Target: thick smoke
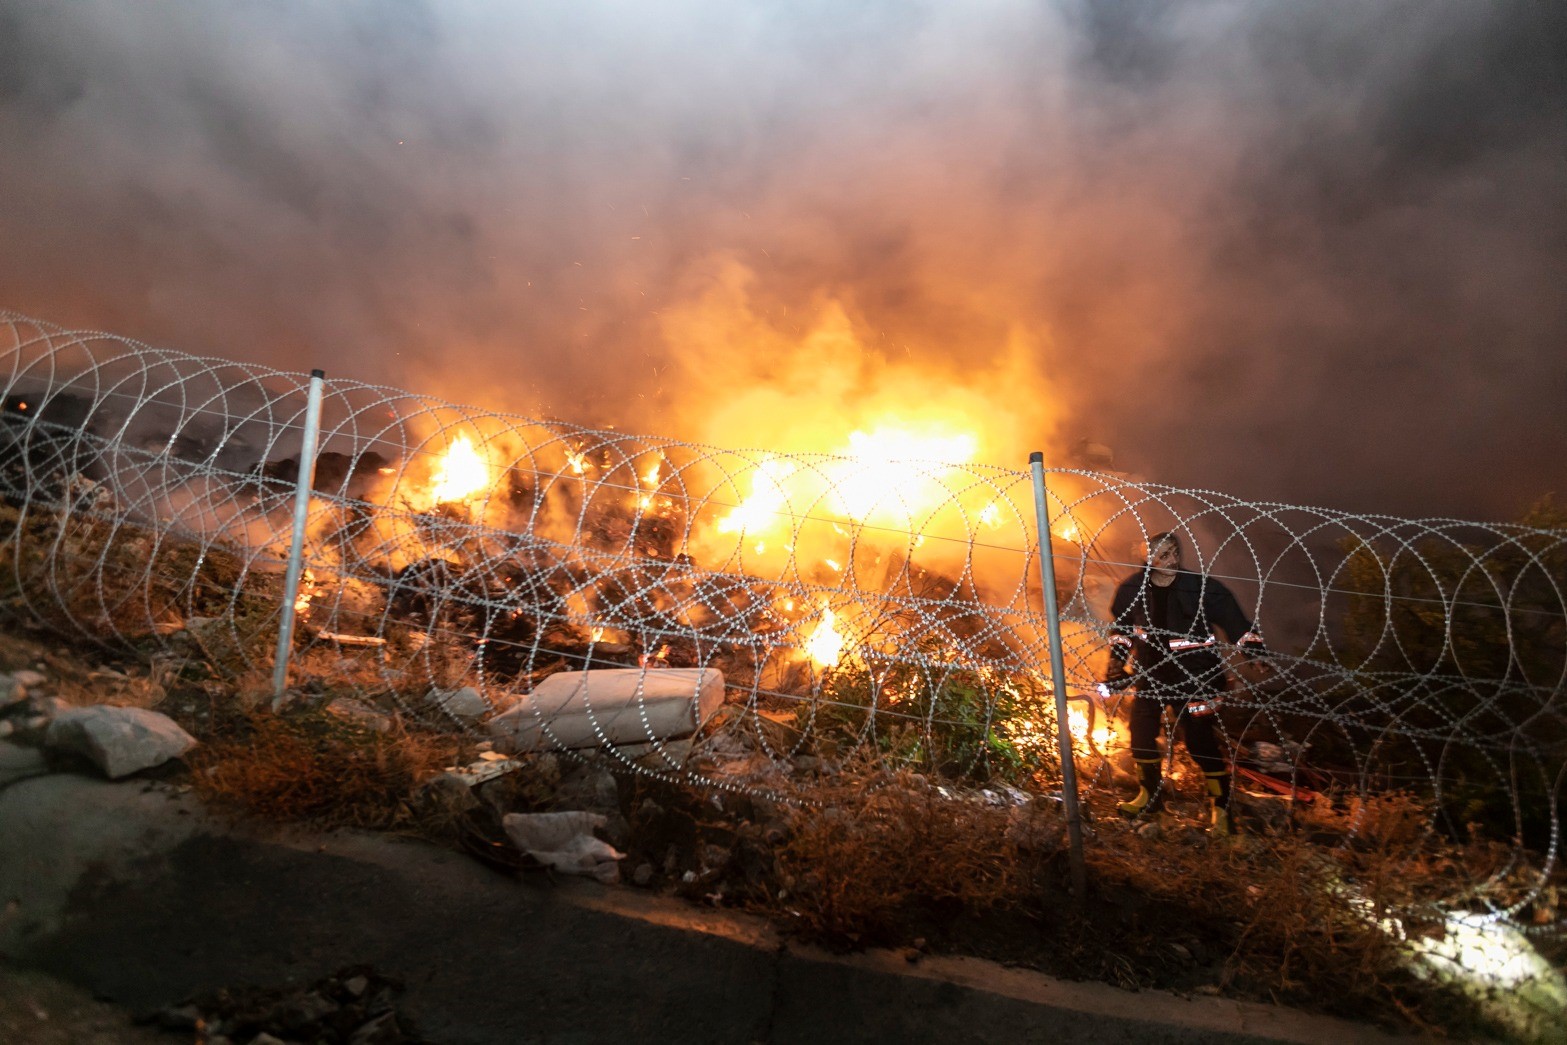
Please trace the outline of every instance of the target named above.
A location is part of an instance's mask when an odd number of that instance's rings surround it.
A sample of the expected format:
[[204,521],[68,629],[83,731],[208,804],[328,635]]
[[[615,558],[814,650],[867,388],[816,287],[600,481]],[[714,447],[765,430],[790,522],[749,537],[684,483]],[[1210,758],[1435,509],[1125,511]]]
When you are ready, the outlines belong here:
[[1504,517],[1551,489],[1566,493],[1567,191],[1567,10],[1556,4],[1311,3],[601,3],[361,2],[241,3],[0,2],[0,303],[69,326],[107,329],[168,347],[388,383],[503,408],[735,445],[788,440],[790,412],[871,420],[902,403],[978,415],[987,459],[1020,466],[1030,449],[1048,446],[1062,463],[1079,437],[1113,445],[1119,466],[1164,482],[1350,509]]

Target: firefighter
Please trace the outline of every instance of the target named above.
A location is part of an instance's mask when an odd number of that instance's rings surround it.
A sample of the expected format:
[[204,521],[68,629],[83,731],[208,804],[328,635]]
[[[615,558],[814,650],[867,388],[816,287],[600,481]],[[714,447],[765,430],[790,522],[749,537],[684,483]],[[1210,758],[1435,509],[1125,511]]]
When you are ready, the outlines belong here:
[[1219,747],[1214,711],[1227,676],[1212,628],[1216,627],[1249,658],[1264,656],[1267,649],[1230,590],[1214,579],[1181,569],[1181,542],[1172,531],[1148,538],[1145,567],[1119,584],[1112,601],[1109,657],[1102,693],[1136,686],[1130,716],[1131,752],[1138,771],[1139,793],[1118,807],[1127,818],[1159,813],[1163,803],[1161,758],[1157,744],[1165,705],[1174,709],[1188,751],[1204,774],[1210,805],[1210,830],[1217,835],[1230,835],[1230,774]]

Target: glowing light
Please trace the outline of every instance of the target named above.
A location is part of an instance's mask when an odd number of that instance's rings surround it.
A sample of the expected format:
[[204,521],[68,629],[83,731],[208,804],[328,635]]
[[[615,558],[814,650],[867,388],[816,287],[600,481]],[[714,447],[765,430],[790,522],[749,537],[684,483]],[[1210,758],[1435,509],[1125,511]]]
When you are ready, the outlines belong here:
[[1080,531],[1075,521],[1067,520],[1052,529],[1052,535],[1068,542],[1077,542],[1081,536]]
[[315,588],[315,574],[307,568],[303,572],[300,585],[296,595],[295,604],[295,611],[297,616],[302,619],[308,615]]
[[435,473],[432,481],[431,496],[436,503],[447,503],[465,500],[488,486],[490,480],[489,467],[485,458],[466,435],[459,435],[447,448]]
[[586,459],[585,453],[571,450],[566,450],[566,457],[568,464],[576,475],[582,475],[591,465]]
[[829,558],[824,560],[825,565],[834,571],[841,571],[843,568],[841,564],[835,560]]
[[977,451],[977,442],[972,435],[919,435],[899,426],[884,425],[870,432],[856,431],[849,435],[848,461],[833,470],[833,493],[843,513],[858,522],[867,522],[875,513],[907,518],[912,511],[941,501],[946,495],[927,462],[967,463]]
[[763,530],[778,521],[778,514],[788,501],[788,495],[781,482],[797,470],[793,463],[774,458],[766,458],[758,463],[751,476],[751,492],[739,506],[719,521],[717,528],[720,533],[740,533]]
[[[1492,916],[1459,911],[1446,914],[1441,936],[1408,937],[1399,918],[1379,918],[1379,926],[1408,949],[1418,975],[1451,984],[1461,990],[1493,1018],[1515,1030],[1525,1040],[1545,1040],[1542,1032],[1567,1005],[1567,981],[1518,929]],[[1350,896],[1350,904],[1370,916],[1373,904],[1363,897]]]
[[979,523],[993,529],[1000,526],[1000,515],[1001,509],[998,502],[992,502],[979,514]]
[[830,608],[823,606],[819,623],[805,642],[805,650],[815,664],[822,667],[833,667],[838,663],[843,653],[845,642],[843,637],[836,629],[836,616]]

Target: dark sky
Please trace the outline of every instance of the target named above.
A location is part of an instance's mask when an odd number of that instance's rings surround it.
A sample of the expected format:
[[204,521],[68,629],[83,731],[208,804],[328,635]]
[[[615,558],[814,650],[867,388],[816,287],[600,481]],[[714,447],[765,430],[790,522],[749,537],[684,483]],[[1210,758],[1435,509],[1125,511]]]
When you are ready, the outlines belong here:
[[768,411],[845,415],[927,401],[985,416],[987,457],[1020,467],[1033,448],[1058,458],[1083,436],[1113,446],[1119,466],[1162,482],[1351,510],[1505,519],[1567,479],[1567,4],[1527,2],[812,2],[227,2],[0,0],[0,304],[68,326],[111,330],[169,348],[377,381],[498,407],[733,445],[771,439],[774,429],[741,423]]

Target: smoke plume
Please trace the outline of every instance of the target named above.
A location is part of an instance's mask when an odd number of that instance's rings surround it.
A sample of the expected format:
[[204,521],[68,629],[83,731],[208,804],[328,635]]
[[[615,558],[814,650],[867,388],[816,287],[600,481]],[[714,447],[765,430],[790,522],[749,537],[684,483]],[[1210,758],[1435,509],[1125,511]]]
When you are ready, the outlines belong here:
[[270,3],[0,1],[0,303],[64,325],[120,332],[165,347],[397,385],[488,406],[729,445],[834,451],[855,428],[899,417],[975,428],[984,459],[1020,466],[1036,447],[1067,465],[1080,438],[1114,447],[1117,466],[1167,483],[1354,510],[1511,517],[1533,496],[1567,488],[1567,370],[1558,359],[1567,335],[1567,11],[1555,4],[1035,2],[483,3],[472,0],[310,0]]

